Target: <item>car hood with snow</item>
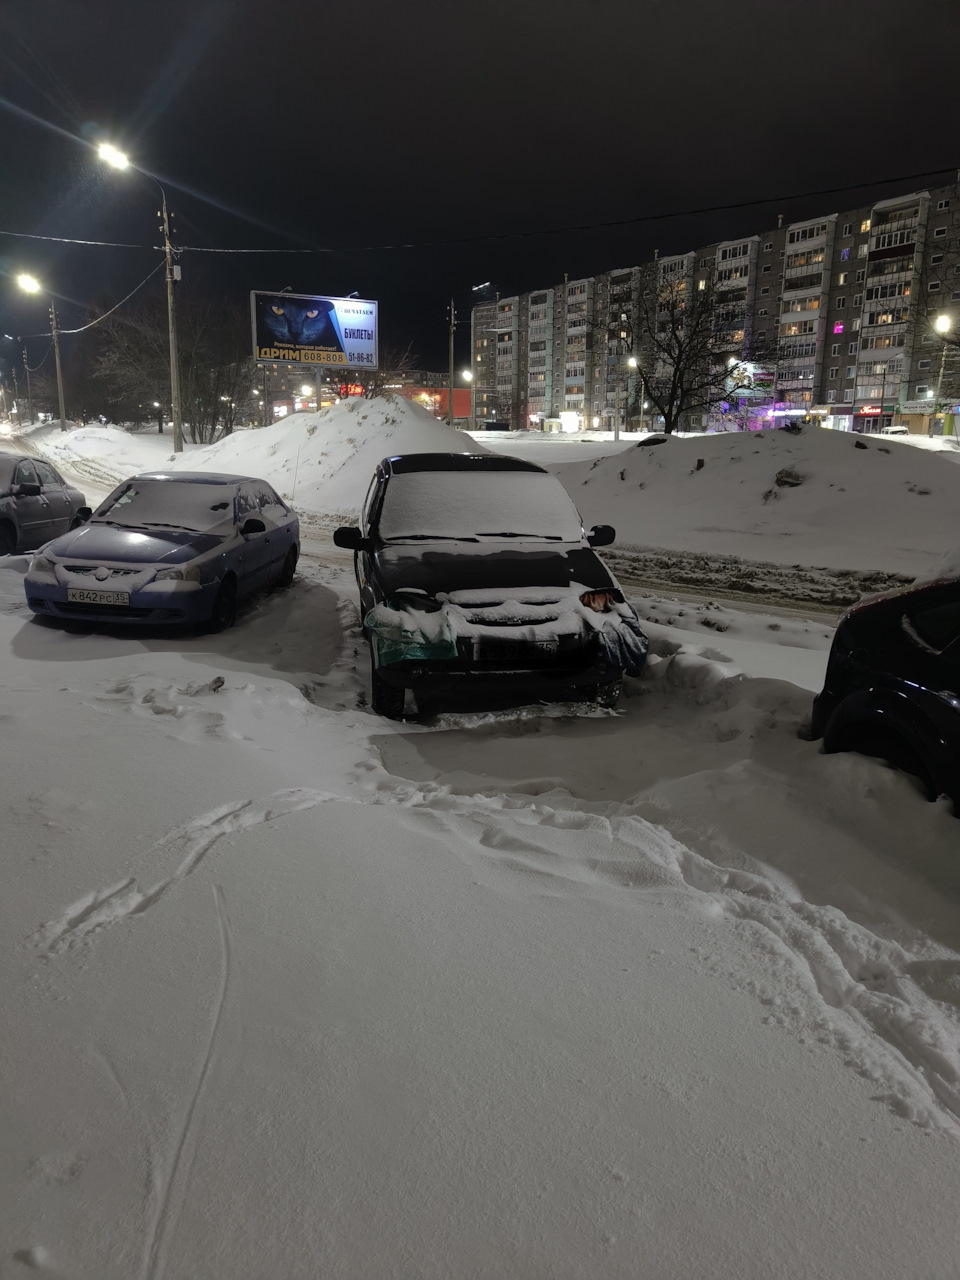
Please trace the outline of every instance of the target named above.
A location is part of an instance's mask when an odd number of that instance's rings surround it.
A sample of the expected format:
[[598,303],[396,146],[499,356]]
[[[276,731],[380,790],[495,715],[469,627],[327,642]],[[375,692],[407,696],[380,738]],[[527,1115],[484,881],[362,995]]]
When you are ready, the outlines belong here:
[[582,544],[512,541],[508,543],[492,539],[478,539],[474,541],[399,541],[385,544],[370,556],[386,593],[412,588],[432,594],[474,588],[546,587],[567,588],[576,583],[592,589],[613,590],[616,585],[612,576],[590,547]]
[[87,524],[56,539],[44,547],[44,554],[87,561],[108,561],[122,563],[180,564],[204,553],[223,541],[223,535],[171,528],[165,530],[147,531],[119,527],[100,522]]

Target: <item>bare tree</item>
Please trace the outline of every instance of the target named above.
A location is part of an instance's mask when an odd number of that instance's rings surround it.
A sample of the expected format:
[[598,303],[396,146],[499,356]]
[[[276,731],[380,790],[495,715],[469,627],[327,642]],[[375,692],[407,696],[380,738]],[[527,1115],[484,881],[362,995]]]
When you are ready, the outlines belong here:
[[692,271],[663,272],[658,262],[642,269],[638,288],[627,306],[621,298],[614,314],[601,318],[609,341],[617,344],[619,367],[621,347],[635,363],[628,383],[627,416],[639,418],[645,400],[662,419],[664,433],[674,433],[686,416],[703,414],[713,408],[739,401],[752,386],[755,365],[771,357],[748,332],[744,321],[745,309],[739,301],[706,287],[694,288]]
[[374,371],[362,376],[361,384],[367,397],[372,398],[383,395],[388,385],[401,380],[403,376],[418,366],[419,358],[413,351],[411,341],[405,347],[395,344],[382,346],[379,353],[380,359],[379,367]]

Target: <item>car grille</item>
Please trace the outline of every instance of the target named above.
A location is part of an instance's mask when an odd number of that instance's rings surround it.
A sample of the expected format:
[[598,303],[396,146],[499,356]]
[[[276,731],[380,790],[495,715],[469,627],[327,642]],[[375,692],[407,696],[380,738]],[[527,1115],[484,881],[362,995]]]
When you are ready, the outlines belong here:
[[[99,565],[65,565],[64,568],[72,575],[90,577],[96,576]],[[110,568],[108,577],[126,577],[144,572],[141,569]],[[106,581],[105,577],[100,579]]]

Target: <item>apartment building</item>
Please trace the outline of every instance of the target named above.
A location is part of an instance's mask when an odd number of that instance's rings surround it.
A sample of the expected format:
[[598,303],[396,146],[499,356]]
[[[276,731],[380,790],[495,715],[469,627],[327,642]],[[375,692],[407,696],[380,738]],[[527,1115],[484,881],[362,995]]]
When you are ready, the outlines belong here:
[[960,425],[960,349],[945,343],[937,322],[960,334],[960,181],[839,212],[832,212],[688,252],[574,281],[474,308],[472,339],[479,380],[493,385],[496,402],[477,415],[520,426],[564,419],[564,426],[626,426],[625,405],[636,400],[627,360],[644,342],[638,314],[653,292],[668,286],[712,309],[712,360],[738,370],[727,397],[686,416],[686,429],[719,429],[735,417],[739,425],[757,426],[786,415],[808,416],[838,429],[874,430],[898,420],[916,431],[952,430],[955,416]]

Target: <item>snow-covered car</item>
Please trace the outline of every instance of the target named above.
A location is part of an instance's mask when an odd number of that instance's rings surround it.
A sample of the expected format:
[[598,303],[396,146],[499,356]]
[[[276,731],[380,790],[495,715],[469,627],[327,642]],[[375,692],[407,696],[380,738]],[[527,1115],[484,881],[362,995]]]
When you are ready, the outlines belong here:
[[249,477],[203,472],[157,473],[133,476],[113,491],[83,526],[42,546],[25,575],[26,604],[37,614],[58,619],[94,622],[154,624],[198,624],[216,632],[233,624],[239,599],[271,585],[287,586],[293,578],[299,554],[299,524],[296,515],[265,481]]
[[828,662],[824,688],[814,701],[810,736],[823,739],[826,753],[850,750],[885,759],[888,763],[919,778],[929,799],[948,794],[960,813],[960,580],[943,580],[868,600],[849,611],[838,625]]
[[880,435],[893,435],[902,436],[911,434],[906,426],[900,425],[892,425],[881,428]]
[[403,718],[407,690],[412,691],[421,716],[452,694],[468,691],[503,694],[525,701],[577,697],[611,707],[617,702],[623,674],[638,675],[646,658],[647,640],[617,581],[592,548],[613,542],[614,529],[599,524],[587,535],[573,502],[554,475],[531,463],[510,457],[425,453],[386,458],[378,465],[363,507],[360,528],[339,528],[333,536],[337,545],[354,550],[364,632],[371,649],[372,709],[393,719]]
[[32,550],[52,538],[82,524],[90,514],[84,494],[66,482],[48,462],[37,458],[3,454],[0,458],[0,555]]

